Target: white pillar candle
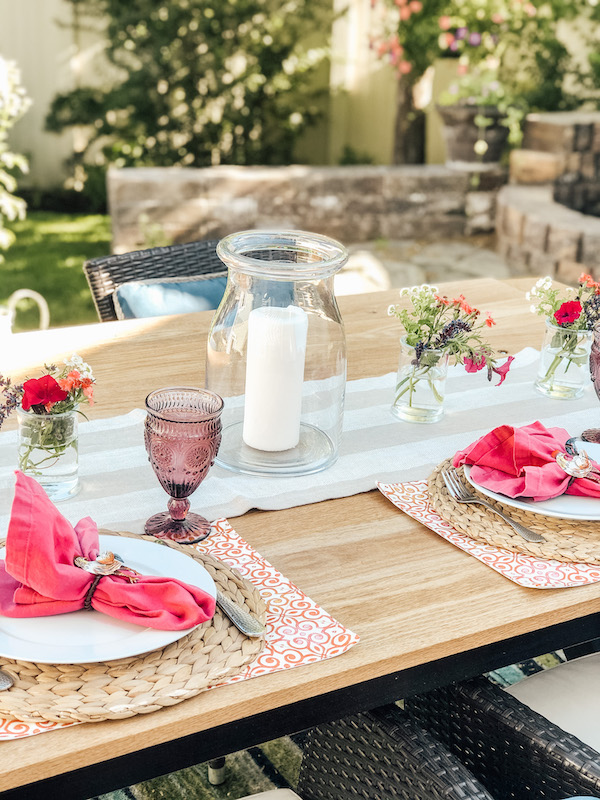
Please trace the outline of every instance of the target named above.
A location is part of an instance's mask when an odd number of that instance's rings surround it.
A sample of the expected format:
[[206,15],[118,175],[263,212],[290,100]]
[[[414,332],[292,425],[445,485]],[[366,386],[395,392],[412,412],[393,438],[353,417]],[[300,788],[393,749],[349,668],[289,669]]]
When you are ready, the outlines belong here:
[[282,451],[296,447],[299,441],[302,392],[307,337],[308,317],[303,310],[295,306],[285,307],[262,307],[251,311],[248,318],[248,334],[243,439],[246,444],[256,449],[266,451]]

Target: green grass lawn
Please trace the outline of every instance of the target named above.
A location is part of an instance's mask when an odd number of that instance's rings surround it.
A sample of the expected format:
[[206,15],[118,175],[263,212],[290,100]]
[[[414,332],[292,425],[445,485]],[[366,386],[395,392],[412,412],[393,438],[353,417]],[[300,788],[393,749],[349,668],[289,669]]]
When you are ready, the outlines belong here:
[[[110,217],[103,215],[78,215],[31,211],[25,220],[13,223],[11,227],[16,235],[16,242],[4,253],[5,262],[0,265],[0,304],[5,303],[14,290],[25,288],[35,290],[44,296],[50,307],[50,326],[54,327],[94,322],[98,319],[82,266],[86,259],[110,254]],[[38,323],[37,307],[24,300],[18,311],[14,331],[20,331],[36,328]]]

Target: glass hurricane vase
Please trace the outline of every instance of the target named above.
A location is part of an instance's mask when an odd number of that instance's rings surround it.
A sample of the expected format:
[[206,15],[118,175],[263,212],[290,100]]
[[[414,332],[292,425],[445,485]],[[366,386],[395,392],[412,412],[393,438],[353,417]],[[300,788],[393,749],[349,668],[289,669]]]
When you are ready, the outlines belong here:
[[537,391],[549,397],[561,399],[574,399],[581,396],[586,386],[590,382],[589,359],[594,332],[587,330],[576,330],[562,327],[546,319],[546,331],[542,346],[537,378],[534,385]]
[[223,440],[216,463],[230,470],[247,474],[290,477],[315,473],[328,468],[337,458],[342,429],[346,374],[346,351],[344,329],[334,293],[334,276],[347,260],[346,248],[330,238],[302,231],[244,231],[228,236],[219,242],[217,253],[228,269],[228,282],[223,299],[213,318],[207,341],[206,386],[224,398]]
[[44,413],[40,414],[17,408],[18,430],[18,467],[25,474],[36,479],[44,489],[52,501],[59,501],[67,499],[79,491],[78,468],[78,413],[75,409],[58,414]]
[[402,338],[399,363],[394,399],[391,410],[394,415],[403,421],[426,424],[439,421],[444,413],[445,386],[447,374],[448,355],[439,350],[426,350],[417,362],[415,349]]

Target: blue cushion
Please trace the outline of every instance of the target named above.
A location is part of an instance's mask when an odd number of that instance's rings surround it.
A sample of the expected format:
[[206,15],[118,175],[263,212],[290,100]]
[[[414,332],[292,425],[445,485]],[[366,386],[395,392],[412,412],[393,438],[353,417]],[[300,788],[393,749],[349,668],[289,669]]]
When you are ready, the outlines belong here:
[[118,287],[113,294],[116,312],[119,319],[128,319],[187,313],[216,309],[221,301],[227,281],[227,276],[213,277],[204,277],[164,279],[152,282],[136,281],[125,283]]

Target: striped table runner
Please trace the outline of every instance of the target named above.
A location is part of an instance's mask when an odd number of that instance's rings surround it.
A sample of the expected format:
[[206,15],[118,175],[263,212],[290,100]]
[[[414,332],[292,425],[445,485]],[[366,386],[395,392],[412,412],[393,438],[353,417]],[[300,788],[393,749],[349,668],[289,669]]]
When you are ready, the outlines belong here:
[[[590,383],[582,398],[572,401],[551,400],[535,392],[533,385],[539,352],[529,348],[519,353],[505,382],[500,388],[487,382],[484,373],[466,374],[462,367],[452,367],[449,372],[445,417],[433,426],[400,422],[389,412],[394,391],[395,373],[348,382],[344,418],[344,433],[338,462],[323,473],[297,478],[264,478],[242,475],[216,467],[192,497],[192,507],[212,519],[238,516],[253,508],[268,510],[287,508],[373,490],[378,482],[397,483],[426,478],[437,463],[499,424],[526,424],[538,419],[548,426],[562,426],[574,435],[600,423],[600,404]],[[80,424],[80,472],[82,488],[76,497],[60,504],[60,510],[73,523],[88,515],[105,527],[141,532],[148,514],[166,508],[166,496],[153,474],[143,446],[143,410],[135,410],[126,415]],[[0,535],[5,535],[10,512],[16,462],[16,431],[0,433]]]

